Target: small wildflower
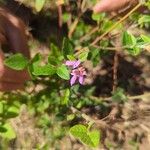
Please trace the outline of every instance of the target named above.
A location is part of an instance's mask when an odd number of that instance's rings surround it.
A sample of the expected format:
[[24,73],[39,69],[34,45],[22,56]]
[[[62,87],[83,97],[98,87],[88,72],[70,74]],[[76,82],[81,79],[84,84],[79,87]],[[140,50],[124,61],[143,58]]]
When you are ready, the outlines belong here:
[[82,63],[78,60],[74,60],[76,61],[67,61],[65,62],[66,66],[67,66],[71,67],[72,71],[71,69],[71,74],[72,76],[70,80],[70,82],[71,86],[75,84],[77,81],[82,85],[84,83],[84,79],[86,75],[86,73],[85,68],[80,65]]
[[64,63],[68,66],[72,67],[74,69],[78,67],[81,63],[78,59],[77,61],[67,61]]
[[83,84],[86,73],[85,69],[83,67],[79,67],[79,68],[72,70],[71,74],[72,76],[70,82],[71,86],[76,83],[77,79],[78,81],[81,85]]

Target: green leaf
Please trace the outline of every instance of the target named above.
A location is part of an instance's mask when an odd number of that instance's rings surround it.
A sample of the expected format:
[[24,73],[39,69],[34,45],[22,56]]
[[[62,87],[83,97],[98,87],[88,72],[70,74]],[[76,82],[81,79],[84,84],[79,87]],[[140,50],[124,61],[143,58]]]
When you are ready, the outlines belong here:
[[98,14],[93,13],[92,15],[92,19],[96,21],[100,21],[105,17],[105,13],[96,13]]
[[12,69],[18,70],[22,70],[26,68],[28,64],[28,62],[27,58],[25,58],[22,54],[18,53],[18,54],[13,55],[6,59],[5,60],[4,64],[8,67]]
[[46,100],[41,99],[39,103],[37,104],[36,108],[38,112],[44,112],[49,106],[49,102],[46,98]]
[[126,49],[130,54],[135,56],[139,54],[141,51],[139,47],[138,48],[137,40],[131,33],[125,32],[123,34],[123,44],[126,48]]
[[5,117],[8,118],[13,118],[17,116],[18,116],[20,111],[18,107],[14,106],[9,106],[11,107],[8,107],[5,113]]
[[28,68],[29,72],[33,79],[34,78],[35,78],[33,74],[34,70],[33,69],[33,64],[39,64],[42,58],[40,54],[38,52],[32,59],[30,63],[29,64]]
[[61,100],[61,104],[64,105],[68,105],[70,94],[70,90],[67,88],[66,90],[65,88],[64,95]]
[[67,55],[67,59],[72,60],[70,61],[75,60],[77,59],[72,55]]
[[86,126],[79,124],[77,125],[76,125],[70,128],[70,132],[74,137],[81,138],[87,133],[87,129]]
[[51,123],[50,118],[47,114],[44,114],[39,118],[37,124],[38,122],[38,126],[45,128],[45,127],[49,127]]
[[95,59],[95,58],[99,53],[100,50],[94,47],[90,47],[90,59]]
[[127,97],[124,93],[124,90],[121,88],[117,88],[116,91],[113,92],[112,99],[113,101],[121,103],[119,102],[126,102],[127,101]]
[[47,64],[43,66],[35,65],[33,65],[33,70],[32,74],[36,76],[42,76],[40,75],[45,76],[53,75],[55,73],[55,69],[54,66],[51,65],[51,64]]
[[150,36],[142,35],[141,36],[142,40],[146,43],[149,43],[150,45]]
[[60,65],[62,66],[58,67],[56,72],[58,76],[62,78],[62,79],[69,80],[70,78],[70,76],[69,71],[65,65]]
[[148,7],[149,11],[150,9],[150,1],[145,1],[144,4],[144,6]]
[[42,60],[42,57],[39,53],[35,55],[31,62],[29,69],[32,75],[39,76],[43,75],[44,76],[53,75],[56,71],[53,65],[49,64],[44,64],[46,65],[42,66],[40,64]]
[[70,128],[70,132],[73,136],[77,138],[83,143],[91,147],[97,147],[99,143],[100,138],[100,134],[99,132],[95,130],[96,131],[91,131],[91,132],[88,130],[86,126],[79,124],[80,125],[76,125]]
[[86,61],[89,53],[89,51],[85,51],[81,53],[78,57],[81,62],[82,62]]
[[136,44],[136,39],[132,34],[125,31],[123,34],[123,45],[126,46],[130,46],[134,47]]
[[90,46],[90,51],[88,56],[88,60],[91,60],[93,64],[94,68],[100,61],[100,50],[94,47]]
[[70,19],[71,15],[68,13],[63,13],[62,19],[63,17],[63,22],[65,23]]
[[64,56],[62,55],[58,57],[58,59],[61,63],[64,59]]
[[67,57],[67,55],[72,55],[73,53],[73,46],[71,42],[68,38],[64,38],[63,41],[63,49],[62,47],[63,55],[66,59]]
[[0,115],[3,114],[4,106],[3,102],[0,101]]
[[139,23],[142,27],[144,23],[150,23],[150,16],[148,15],[143,15],[139,18],[138,23],[138,25]]
[[44,5],[46,1],[47,0],[35,0],[35,8],[37,12],[40,12],[44,6]]
[[51,55],[55,57],[56,60],[57,58],[57,57],[61,56],[61,52],[59,48],[55,45],[54,45],[52,42],[50,46],[51,54]]
[[109,20],[105,19],[105,20],[102,25],[101,30],[103,32],[107,31],[109,29],[113,26],[114,22],[113,22]]
[[71,121],[75,118],[75,114],[69,114],[71,115],[67,115],[67,121]]
[[4,128],[1,124],[0,127],[0,133],[6,132],[7,131],[6,128]]
[[1,124],[1,128],[5,129],[4,132],[0,132],[0,136],[2,137],[10,140],[16,138],[16,134],[12,127],[7,123],[6,123],[2,125]]
[[37,53],[33,58],[31,61],[31,63],[35,64],[35,63],[39,64],[42,59],[42,57],[40,53]]
[[108,47],[109,46],[109,42],[111,41],[105,40],[101,40],[100,42],[100,46],[103,47]]
[[[132,49],[128,49],[128,51],[131,55],[136,56],[140,54],[141,50],[139,47],[135,47]],[[137,46],[138,46],[138,45],[137,44]]]
[[62,62],[57,59],[55,58],[57,57],[53,56],[50,54],[48,57],[48,63],[54,65],[58,65],[58,64]]
[[100,137],[100,133],[96,130],[94,131],[92,131],[88,133],[89,136],[92,142],[93,147],[97,147],[99,145]]

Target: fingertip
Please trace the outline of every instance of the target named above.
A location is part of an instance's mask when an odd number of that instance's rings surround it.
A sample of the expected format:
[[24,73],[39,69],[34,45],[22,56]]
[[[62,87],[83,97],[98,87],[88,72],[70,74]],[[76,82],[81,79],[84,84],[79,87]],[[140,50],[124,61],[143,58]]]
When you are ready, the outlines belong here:
[[111,6],[110,5],[110,0],[109,1],[105,0],[102,0],[96,4],[93,8],[93,12],[96,13],[101,13],[109,11]]
[[101,8],[97,5],[96,4],[93,8],[93,13],[96,13],[94,14],[99,13],[101,12]]

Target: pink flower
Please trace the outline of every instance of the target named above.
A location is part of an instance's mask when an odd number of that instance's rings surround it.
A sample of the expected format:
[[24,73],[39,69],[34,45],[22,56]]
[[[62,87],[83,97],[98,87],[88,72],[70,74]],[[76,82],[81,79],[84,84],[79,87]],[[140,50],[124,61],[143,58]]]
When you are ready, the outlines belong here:
[[75,84],[77,81],[81,84],[83,84],[85,76],[86,76],[86,73],[85,68],[80,65],[82,63],[78,60],[74,60],[76,61],[67,61],[65,62],[66,66],[67,66],[71,67],[72,71],[71,69],[71,74],[72,76],[70,80],[70,82],[71,86]]
[[68,66],[70,66],[74,69],[77,68],[80,64],[81,63],[78,59],[77,61],[67,61],[64,63]]
[[71,74],[72,76],[70,82],[71,86],[76,83],[77,79],[79,83],[82,84],[83,84],[85,75],[86,75],[86,72],[84,68],[83,67],[79,67],[79,68],[72,70]]

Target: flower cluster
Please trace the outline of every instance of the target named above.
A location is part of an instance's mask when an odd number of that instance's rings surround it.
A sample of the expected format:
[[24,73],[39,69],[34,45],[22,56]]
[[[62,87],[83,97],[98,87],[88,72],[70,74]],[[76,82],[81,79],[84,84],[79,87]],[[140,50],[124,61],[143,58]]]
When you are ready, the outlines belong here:
[[70,67],[71,67],[72,71],[71,69],[71,74],[72,76],[70,80],[70,82],[71,86],[75,84],[77,81],[81,84],[85,83],[84,82],[84,79],[86,75],[86,73],[85,68],[81,66],[81,62],[78,60],[76,61],[66,61],[66,63],[65,64]]

